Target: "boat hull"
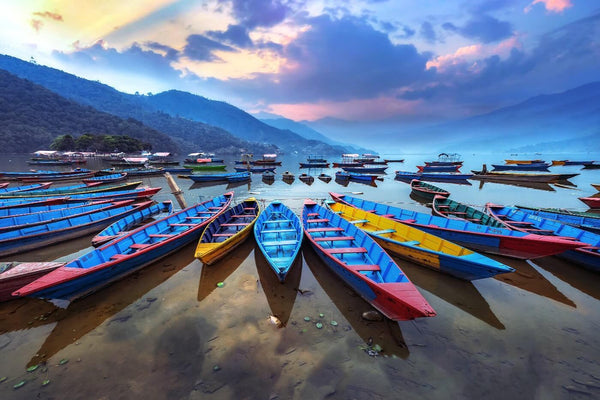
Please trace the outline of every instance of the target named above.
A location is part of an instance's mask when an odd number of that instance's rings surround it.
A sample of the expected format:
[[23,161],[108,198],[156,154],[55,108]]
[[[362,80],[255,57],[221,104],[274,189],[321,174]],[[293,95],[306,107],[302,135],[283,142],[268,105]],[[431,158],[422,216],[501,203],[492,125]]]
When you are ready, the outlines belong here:
[[0,273],[0,302],[16,299],[21,296],[13,296],[12,293],[16,290],[26,285],[57,268],[66,264],[63,262],[35,262],[33,263],[20,263],[17,265],[13,266],[5,272]]

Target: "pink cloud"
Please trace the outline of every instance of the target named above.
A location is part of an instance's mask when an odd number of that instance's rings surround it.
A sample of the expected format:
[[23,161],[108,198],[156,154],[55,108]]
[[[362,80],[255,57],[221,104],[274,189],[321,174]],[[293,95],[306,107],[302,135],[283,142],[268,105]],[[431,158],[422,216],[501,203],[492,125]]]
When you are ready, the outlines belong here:
[[559,13],[572,6],[571,0],[535,0],[525,8],[523,12],[527,13],[531,10],[534,5],[540,3],[544,4],[546,10],[550,12]]
[[31,21],[30,19],[30,24],[35,31],[38,32],[40,32],[39,31],[43,25],[43,22],[40,20],[36,19],[32,19]]
[[45,12],[34,12],[33,15],[43,18],[47,18],[52,19],[58,21],[63,21],[63,17],[60,14],[47,11],[43,11]]

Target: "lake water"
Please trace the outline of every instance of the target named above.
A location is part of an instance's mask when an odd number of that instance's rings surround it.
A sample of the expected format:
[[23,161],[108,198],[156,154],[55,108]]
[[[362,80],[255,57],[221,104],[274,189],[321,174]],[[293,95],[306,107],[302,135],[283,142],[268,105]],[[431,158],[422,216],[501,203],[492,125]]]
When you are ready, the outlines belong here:
[[[0,399],[62,398],[151,399],[544,399],[600,398],[600,276],[552,257],[527,262],[497,257],[517,272],[469,283],[395,259],[438,314],[434,317],[403,322],[362,320],[361,313],[373,309],[325,266],[307,243],[285,284],[279,284],[251,238],[224,259],[209,268],[194,258],[192,245],[96,293],[70,304],[66,309],[38,299],[22,299],[0,304],[0,380]],[[260,175],[254,175],[252,183],[234,187],[237,202],[251,195],[266,203],[279,198],[300,214],[304,198],[325,199],[332,190],[428,213],[426,206],[410,198],[409,184],[393,180],[393,170],[416,170],[416,166],[436,155],[386,155],[407,160],[402,164],[390,164],[383,181],[372,187],[351,181],[347,186],[315,180],[310,186],[298,181],[300,157],[286,156],[273,185],[262,182]],[[572,167],[551,167],[552,172],[581,174],[570,181],[577,186],[549,186],[536,189],[472,181],[472,185],[437,184],[451,192],[453,199],[482,207],[486,202],[566,208],[584,210],[588,208],[576,198],[596,194],[590,183],[600,183],[600,171]],[[90,250],[91,236],[15,256],[7,260],[32,261],[69,260]],[[600,154],[558,155],[464,155],[464,172],[510,158],[577,159],[600,159]],[[191,184],[190,180],[176,178],[189,204],[216,196],[229,189],[226,184],[203,187]],[[24,170],[27,156],[2,156],[0,170]],[[154,200],[173,199],[163,176],[143,179],[146,185],[163,187]],[[292,185],[281,181],[281,173],[286,170],[297,173]],[[384,349],[376,358],[366,353],[367,342]],[[277,315],[284,324],[280,329],[269,321],[269,315]],[[88,167],[101,167],[100,160],[91,160]],[[233,160],[227,160],[229,171],[233,171]],[[12,387],[22,381],[27,382],[17,390]],[[315,327],[317,320],[323,323],[322,330]],[[26,369],[39,365],[32,373]],[[324,170],[333,176],[335,170]]]

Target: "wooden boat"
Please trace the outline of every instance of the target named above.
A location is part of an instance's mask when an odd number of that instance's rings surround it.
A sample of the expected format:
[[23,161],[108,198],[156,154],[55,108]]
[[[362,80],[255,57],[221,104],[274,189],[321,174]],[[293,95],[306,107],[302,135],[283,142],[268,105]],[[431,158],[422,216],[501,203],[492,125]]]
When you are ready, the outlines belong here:
[[111,168],[109,169],[101,170],[100,173],[103,174],[108,174],[110,175],[116,173],[127,173],[128,178],[135,177],[139,177],[156,176],[163,175],[165,172],[163,168],[135,168],[117,169]]
[[11,295],[14,291],[24,286],[59,267],[67,264],[63,262],[8,262],[6,263],[0,263],[0,302],[16,299],[20,297]]
[[150,201],[133,205],[129,204],[123,206],[71,218],[46,223],[29,228],[8,231],[0,233],[0,256],[4,256],[23,252],[58,243],[99,231],[108,225],[134,212],[150,206]]
[[241,176],[249,176],[248,172],[236,172],[234,173],[226,173],[206,174],[190,175],[189,178],[195,182],[206,182],[223,181],[227,181],[230,177]]
[[280,166],[282,162],[276,160],[277,155],[275,154],[263,154],[263,158],[250,162],[254,165],[271,165]]
[[471,170],[474,174],[471,179],[502,182],[505,181],[520,181],[525,182],[548,183],[553,183],[568,180],[580,174],[553,174],[545,173],[541,174],[525,173],[499,172],[489,171],[484,170],[478,171]]
[[372,238],[352,224],[325,208],[318,206],[313,200],[305,200],[303,209],[302,220],[305,234],[309,242],[321,259],[347,284],[351,287],[362,297],[388,318],[394,320],[409,320],[420,317],[435,317],[436,313],[394,261]]
[[103,230],[92,238],[92,246],[97,247],[116,238],[124,235],[133,228],[163,213],[171,214],[173,209],[172,201],[165,201],[150,206],[150,207],[140,210],[125,217],[115,222]]
[[[150,160],[149,163],[149,165],[168,166],[175,166],[179,165],[179,161],[171,160]],[[222,161],[223,160],[219,161],[222,162]]]
[[226,165],[201,164],[186,164],[182,167],[194,170],[209,170],[215,171],[222,170],[222,171],[226,170]]
[[309,155],[307,158],[307,162],[310,163],[327,163],[327,160],[321,155]]
[[461,158],[460,154],[456,153],[446,154],[448,153],[440,153],[438,156],[438,160],[434,161],[426,161],[424,165],[433,166],[441,166],[462,165],[463,161],[459,159]]
[[263,173],[268,171],[273,172],[275,171],[276,167],[259,167],[250,166],[246,167],[234,167],[234,169],[238,172],[244,172],[259,173]]
[[435,215],[450,219],[465,220],[472,223],[484,225],[496,228],[506,228],[506,226],[484,212],[472,207],[450,199],[439,196],[435,196],[432,203],[432,213]]
[[329,183],[332,179],[333,178],[329,175],[324,173],[320,173],[322,174],[319,174],[318,179],[326,183]]
[[1,188],[0,189],[0,194],[4,193],[17,192],[23,192],[39,190],[47,189],[49,187],[54,183],[52,182],[44,182],[46,183],[41,183],[30,185],[13,187],[9,188],[5,186]]
[[521,206],[517,206],[518,209],[530,215],[536,215],[546,219],[555,220],[561,223],[570,225],[582,229],[598,233],[600,233],[600,214],[595,215],[591,213],[573,211],[562,209],[540,208],[533,208]]
[[298,254],[301,247],[303,236],[303,229],[302,224],[297,215],[281,202],[277,201],[272,201],[258,217],[254,226],[254,235],[259,248],[270,266],[275,273],[280,282],[284,282],[286,277]]
[[180,168],[164,168],[162,169],[163,173],[168,172],[172,174],[189,174],[193,173],[193,170],[188,168],[182,168],[184,167]]
[[229,192],[205,202],[192,206],[161,219],[147,224],[103,245],[87,253],[16,291],[15,295],[72,300],[97,290],[117,280],[165,257],[191,242],[198,239],[205,226],[225,211],[230,204],[233,193]]
[[50,211],[37,212],[8,216],[0,219],[0,233],[12,230],[28,230],[38,225],[69,219],[73,219],[90,214],[127,205],[132,204],[134,200],[125,200],[113,202],[107,200],[103,200],[73,207],[69,207],[57,209]]
[[592,162],[593,163],[585,164],[583,167],[583,169],[600,169],[600,163]]
[[493,171],[548,171],[549,163],[533,163],[529,164],[510,164],[506,165],[496,164],[492,164]]
[[4,189],[8,187],[11,184],[8,182],[4,182],[6,183],[0,183],[0,189]]
[[22,177],[16,178],[20,181],[24,183],[42,182],[46,182],[50,181],[55,182],[62,181],[60,182],[75,181],[80,181],[89,178],[94,177],[94,172],[86,172],[84,173],[65,175],[46,175],[36,176]]
[[523,259],[532,259],[561,253],[568,250],[583,246],[584,244],[576,241],[526,233],[507,229],[491,227],[472,223],[467,221],[443,218],[370,201],[364,200],[346,195],[329,193],[335,201],[368,211],[409,225],[477,251]]
[[591,184],[592,188],[593,187],[600,192],[600,184]]
[[127,173],[125,172],[123,173],[113,174],[109,175],[105,175],[93,177],[94,178],[83,179],[82,182],[87,183],[93,183],[97,182],[108,183],[118,182],[127,179]]
[[342,167],[342,169],[346,172],[352,173],[367,174],[383,174],[388,167],[386,166],[384,167]]
[[482,279],[503,273],[513,272],[514,269],[494,260],[474,252],[468,249],[413,227],[353,207],[333,202],[329,206],[332,211],[369,234],[385,249],[405,259],[437,271],[446,273],[461,279],[468,280]]
[[528,164],[543,163],[544,161],[545,160],[537,159],[521,160],[509,159],[505,159],[505,164]]
[[378,161],[372,160],[374,161],[369,161],[364,163],[363,166],[368,167],[376,165],[387,165],[387,161],[383,160]]
[[221,214],[208,225],[199,240],[195,253],[195,257],[199,259],[206,265],[211,265],[215,263],[240,244],[249,236],[256,220],[261,211],[261,207],[255,198],[249,198]]
[[442,197],[447,198],[451,193],[438,187],[421,181],[417,179],[413,179],[410,183],[411,189],[411,193],[418,197],[429,201],[433,200],[434,196],[438,195]]
[[159,192],[163,188],[157,187],[158,188],[143,187],[131,190],[113,191],[92,193],[88,193],[72,195],[68,195],[69,201],[88,201],[104,199],[122,200],[129,199],[138,199],[149,198]]
[[275,178],[275,173],[271,171],[267,171],[262,174],[262,181],[270,185],[271,184],[274,182]]
[[585,243],[586,245],[557,255],[560,257],[594,271],[600,272],[600,235],[552,220],[546,219],[539,216],[530,215],[514,207],[506,207],[488,203],[486,207],[487,212],[493,217],[500,222],[514,230],[528,233],[532,233],[544,235],[557,235],[552,237],[566,237],[579,242]]
[[288,171],[285,171],[282,175],[282,179],[285,183],[292,184],[295,179],[295,175],[292,173]]
[[575,165],[579,166],[583,166],[594,163],[595,162],[594,160],[584,161],[576,161],[566,160],[564,165],[567,166],[571,166]]
[[314,177],[305,173],[303,173],[299,175],[299,180],[311,186],[314,181]]
[[385,159],[383,160],[387,163],[403,163],[404,161],[404,159]]
[[442,172],[459,172],[461,165],[451,165],[447,166],[441,165],[426,165],[424,166],[417,166],[418,170],[418,172],[422,173],[423,172],[429,173]]
[[395,175],[395,179],[409,182],[414,179],[420,180],[433,181],[443,181],[454,182],[465,181],[473,177],[473,174],[446,173],[416,173],[404,171],[396,171]]
[[92,172],[88,169],[79,168],[68,171],[64,171],[42,170],[35,170],[19,172],[8,171],[0,172],[0,177],[13,180],[22,177],[28,176],[32,177],[37,176],[51,176],[53,175],[60,176],[78,174],[86,172]]
[[564,166],[566,164],[567,160],[552,160],[551,163],[552,166]]
[[58,166],[63,166],[72,165],[73,163],[72,161],[68,160],[29,160],[28,159],[27,164],[32,165],[37,165]]
[[50,197],[69,196],[85,194],[89,194],[107,192],[129,190],[134,189],[142,183],[140,180],[136,182],[125,183],[109,186],[104,186],[101,182],[90,184],[85,184],[66,187],[49,189],[33,191],[12,193],[0,193],[0,199],[24,198],[41,197]]
[[361,167],[365,164],[364,163],[353,161],[351,162],[334,162],[332,163],[332,167],[336,168],[351,167],[357,167],[355,168]]
[[323,162],[309,162],[303,163],[305,162],[300,162],[300,168],[329,168],[329,163]]
[[247,172],[240,172],[232,175],[227,178],[227,181],[231,183],[234,182],[246,182],[251,180],[251,176],[250,172],[246,171]]
[[591,209],[600,209],[600,197],[582,197],[578,199],[583,202]]
[[369,184],[374,184],[378,177],[377,175],[363,174],[357,173],[353,173],[342,171],[337,171],[336,174],[336,179],[351,179],[356,181],[363,182]]

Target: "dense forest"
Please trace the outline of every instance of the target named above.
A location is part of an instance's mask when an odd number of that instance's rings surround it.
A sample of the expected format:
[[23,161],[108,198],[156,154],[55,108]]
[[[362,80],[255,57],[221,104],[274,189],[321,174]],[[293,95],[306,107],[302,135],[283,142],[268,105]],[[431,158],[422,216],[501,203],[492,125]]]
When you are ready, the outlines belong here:
[[71,135],[61,135],[55,138],[50,147],[52,150],[63,151],[83,151],[106,152],[116,152],[133,153],[145,150],[152,150],[152,145],[131,137],[123,135],[100,135],[84,134],[75,138]]
[[3,140],[2,152],[28,152],[49,148],[54,139],[60,135],[71,135],[75,137],[85,134],[100,135],[123,135],[138,139],[143,142],[151,144],[154,149],[173,152],[177,151],[179,146],[168,136],[146,126],[141,122],[131,118],[123,119],[68,100],[40,86],[2,70],[0,70],[0,134]]

